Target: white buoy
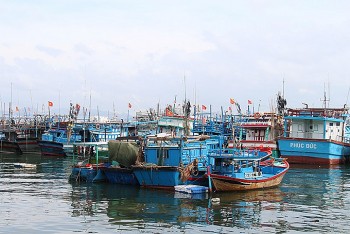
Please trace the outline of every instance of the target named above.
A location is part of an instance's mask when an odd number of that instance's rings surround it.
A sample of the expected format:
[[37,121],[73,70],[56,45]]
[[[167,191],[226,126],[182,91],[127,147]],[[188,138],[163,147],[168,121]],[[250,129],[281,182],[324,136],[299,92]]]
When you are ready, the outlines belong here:
[[220,202],[220,198],[212,198],[211,200],[212,204],[219,204]]

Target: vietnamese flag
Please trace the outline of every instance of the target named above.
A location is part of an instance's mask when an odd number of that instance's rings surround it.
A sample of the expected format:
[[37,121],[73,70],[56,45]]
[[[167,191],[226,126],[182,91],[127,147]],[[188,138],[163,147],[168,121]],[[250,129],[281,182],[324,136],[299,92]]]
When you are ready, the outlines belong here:
[[53,106],[53,102],[49,101],[48,102],[48,106],[51,107]]
[[248,105],[252,104],[252,101],[250,100],[248,100]]
[[132,107],[131,103],[128,103],[128,107],[131,108]]
[[206,110],[207,109],[205,105],[202,105],[202,110]]
[[232,104],[236,103],[235,102],[233,98],[230,98],[230,103]]

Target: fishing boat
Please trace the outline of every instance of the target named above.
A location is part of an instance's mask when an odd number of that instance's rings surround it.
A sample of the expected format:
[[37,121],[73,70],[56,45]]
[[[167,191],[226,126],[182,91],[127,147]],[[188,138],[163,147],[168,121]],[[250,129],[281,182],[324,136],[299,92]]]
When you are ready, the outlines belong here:
[[[72,144],[77,142],[81,142],[82,138],[81,135],[77,132],[65,127],[62,128],[58,127],[59,128],[54,128],[50,129],[43,134],[42,135],[42,139],[38,141],[39,146],[41,151],[41,154],[47,156],[61,156],[63,157],[67,155],[66,153],[65,146],[69,145],[70,144],[72,147]],[[69,146],[67,147],[70,148]]]
[[207,176],[209,180],[209,190],[213,190],[218,192],[235,191],[241,191],[268,188],[278,186],[281,182],[284,176],[289,169],[289,165],[287,161],[280,158],[270,158],[271,154],[271,151],[248,150],[232,149],[220,149],[209,152],[209,158],[214,159],[214,163],[209,166],[208,169]]
[[10,141],[6,139],[2,138],[0,140],[0,153],[9,153],[13,154],[20,155],[23,153],[18,143],[16,142]]
[[349,160],[350,152],[350,121],[348,112],[348,108],[344,106],[344,108],[313,108],[287,109],[286,115],[284,117],[284,132],[283,136],[278,138],[278,147],[281,157],[288,158],[289,163],[310,164],[315,164],[319,165],[326,164],[339,164]]
[[138,181],[132,170],[131,166],[136,164],[137,161],[140,162],[142,161],[141,156],[142,158],[142,138],[135,136],[131,136],[129,137],[120,137],[115,140],[109,140],[108,145],[109,159],[110,165],[103,168],[104,173],[109,183],[120,184],[139,185]]
[[76,148],[80,147],[83,148],[89,148],[90,150],[78,155],[73,154],[73,161],[71,173],[69,177],[69,181],[76,182],[97,182],[106,181],[106,178],[103,172],[102,168],[105,168],[109,166],[108,160],[100,154],[100,150],[103,152],[106,147],[106,143],[102,142],[80,142],[78,143],[73,143],[73,147]]
[[207,137],[209,136],[200,136],[183,138],[179,137],[171,137],[167,135],[158,134],[157,136],[148,136],[144,148],[144,162],[131,167],[140,185],[146,187],[169,189],[174,189],[174,186],[186,184],[193,184],[206,186],[208,184],[207,180],[204,176],[208,165],[207,154],[208,150],[212,148],[218,147],[219,141],[218,139]]
[[227,144],[232,147],[235,143],[241,144],[242,147],[247,148],[266,147],[274,150],[277,148],[276,139],[276,131],[283,128],[278,128],[279,124],[278,117],[277,119],[277,114],[268,112],[257,112],[251,115],[242,116],[242,121],[236,121],[234,128],[238,130],[238,142],[231,141]]

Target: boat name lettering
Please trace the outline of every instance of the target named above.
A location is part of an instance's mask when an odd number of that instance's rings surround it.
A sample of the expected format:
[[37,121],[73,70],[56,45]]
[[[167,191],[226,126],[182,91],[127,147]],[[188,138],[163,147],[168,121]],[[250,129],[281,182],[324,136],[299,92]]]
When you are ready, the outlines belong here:
[[262,177],[262,172],[252,172],[248,173],[244,173],[245,178],[251,178]]
[[313,143],[290,143],[290,147],[293,148],[300,148],[313,149],[317,149],[317,144]]

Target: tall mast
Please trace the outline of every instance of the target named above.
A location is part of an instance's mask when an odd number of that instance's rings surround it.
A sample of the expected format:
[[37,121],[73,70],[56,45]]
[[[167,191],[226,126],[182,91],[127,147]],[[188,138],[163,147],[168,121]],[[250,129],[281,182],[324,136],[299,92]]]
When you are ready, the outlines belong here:
[[91,111],[91,89],[90,91],[90,97],[89,104],[89,108],[88,121],[90,122],[91,121],[90,117]]
[[185,96],[185,103],[187,99],[186,98],[186,81],[185,72],[184,74],[184,87],[185,91],[184,89],[185,94],[184,92]]
[[327,99],[326,90],[325,83],[324,85],[324,95],[323,100],[321,98],[321,102],[322,100],[323,102],[323,105],[326,110],[327,107],[327,100],[329,104],[330,99]]

